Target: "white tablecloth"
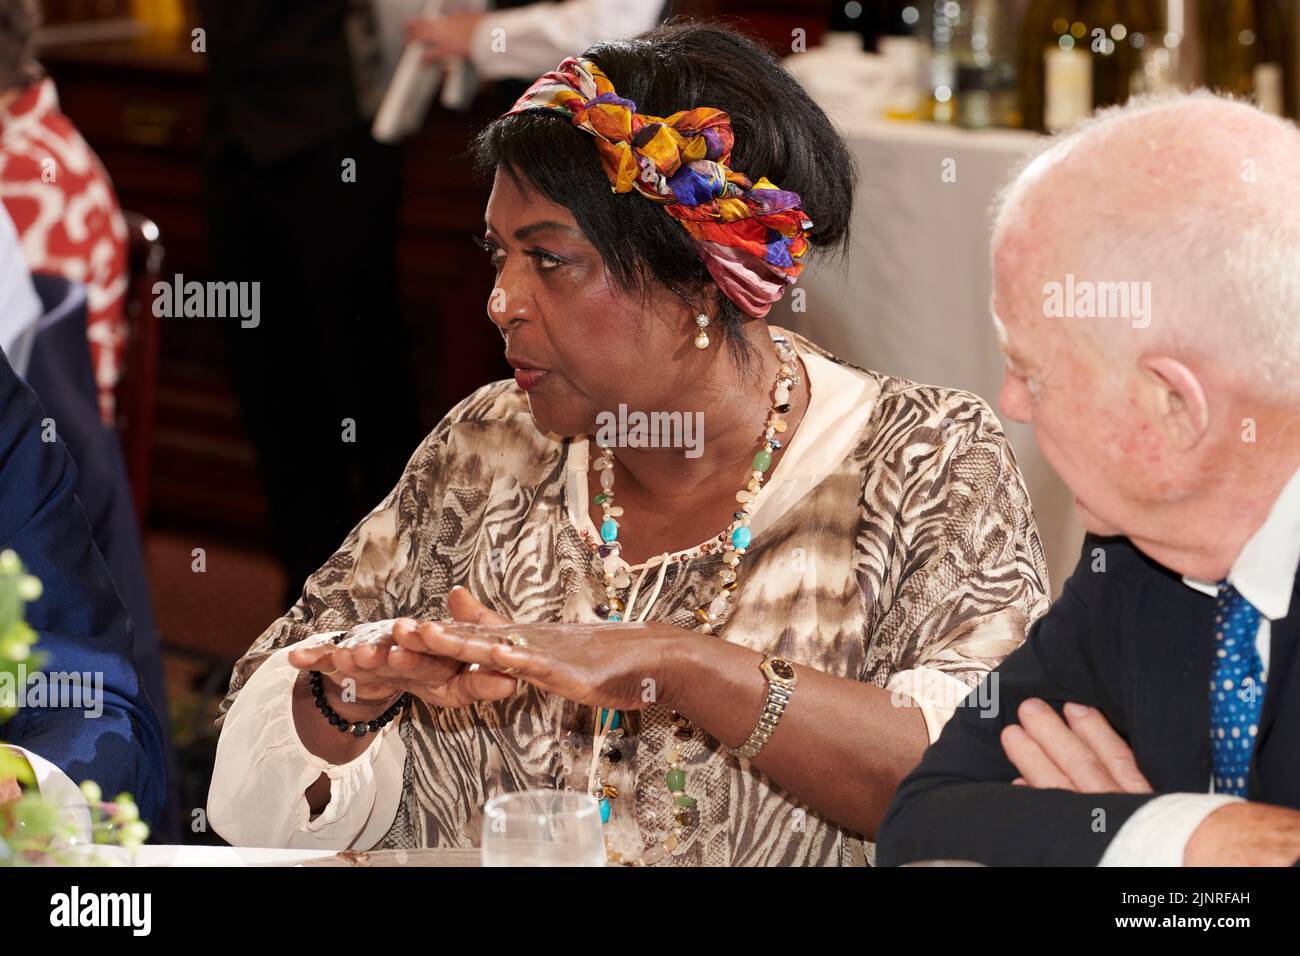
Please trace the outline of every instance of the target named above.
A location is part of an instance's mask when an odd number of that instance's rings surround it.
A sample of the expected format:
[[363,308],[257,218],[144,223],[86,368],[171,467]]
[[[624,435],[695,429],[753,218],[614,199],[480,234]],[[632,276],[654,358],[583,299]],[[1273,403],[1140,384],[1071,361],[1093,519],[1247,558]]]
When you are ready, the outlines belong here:
[[[1003,366],[991,320],[990,210],[995,194],[1038,140],[1033,134],[1011,131],[974,132],[933,125],[858,121],[844,131],[859,164],[860,184],[855,201],[852,243],[844,264],[813,261],[796,286],[805,290],[806,312],[790,312],[788,296],[772,321],[794,328],[847,361],[919,382],[963,388],[982,396],[996,409]],[[1073,512],[1072,496],[1046,463],[1029,427],[1002,419],[1028,486],[1056,594],[1077,560],[1083,533]],[[955,182],[943,181],[944,160],[954,160]]]
[[237,867],[260,866],[292,866],[308,860],[334,857],[337,851],[325,850],[307,850],[218,846],[144,845],[133,852],[133,862],[136,866],[159,867]]
[[[439,849],[383,850],[340,854],[331,850],[169,845],[145,845],[131,854],[118,850],[121,859],[110,858],[105,861],[149,867],[298,867],[394,867],[401,866],[476,867],[481,865],[480,849]],[[118,849],[99,847],[98,851]]]

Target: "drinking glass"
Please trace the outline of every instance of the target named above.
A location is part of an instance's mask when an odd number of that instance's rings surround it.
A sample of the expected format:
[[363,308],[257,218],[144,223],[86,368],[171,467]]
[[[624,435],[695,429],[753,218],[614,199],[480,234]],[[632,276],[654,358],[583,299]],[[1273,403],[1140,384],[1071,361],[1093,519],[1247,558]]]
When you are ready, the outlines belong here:
[[484,866],[539,867],[605,866],[605,853],[599,807],[593,796],[577,792],[537,790],[504,794],[487,801],[484,810],[482,845],[482,862]]

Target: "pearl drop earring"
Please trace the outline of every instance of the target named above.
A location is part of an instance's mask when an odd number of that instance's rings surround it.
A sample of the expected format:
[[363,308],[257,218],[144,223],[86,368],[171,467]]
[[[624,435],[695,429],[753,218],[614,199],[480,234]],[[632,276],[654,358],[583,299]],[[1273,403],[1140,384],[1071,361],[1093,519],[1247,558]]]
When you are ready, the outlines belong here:
[[699,329],[694,340],[694,344],[697,349],[703,350],[707,349],[710,343],[709,337],[706,330],[710,322],[708,315],[701,313],[696,316],[696,323]]

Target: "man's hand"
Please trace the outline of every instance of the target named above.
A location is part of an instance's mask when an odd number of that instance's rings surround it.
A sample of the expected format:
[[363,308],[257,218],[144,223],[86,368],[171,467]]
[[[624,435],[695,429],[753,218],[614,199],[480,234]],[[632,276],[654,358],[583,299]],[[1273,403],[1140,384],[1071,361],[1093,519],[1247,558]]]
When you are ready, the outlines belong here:
[[425,48],[423,58],[427,64],[447,59],[464,59],[469,57],[474,33],[484,14],[477,12],[460,12],[432,18],[417,18],[407,23],[406,34],[408,41],[422,43]]
[[19,801],[23,795],[23,785],[36,786],[35,773],[23,752],[17,748],[0,743],[0,808]]
[[1293,866],[1300,858],[1300,811],[1255,802],[1239,802],[1225,805],[1211,813],[1193,833],[1184,850],[1184,866]]
[[1064,708],[1067,723],[1043,700],[1031,699],[1022,703],[1018,711],[1020,725],[1009,725],[1002,731],[1001,739],[1005,754],[1021,775],[1014,783],[1042,789],[1059,789],[1091,793],[1119,792],[1152,793],[1152,787],[1138,769],[1132,750],[1097,709],[1074,703],[1067,703]]

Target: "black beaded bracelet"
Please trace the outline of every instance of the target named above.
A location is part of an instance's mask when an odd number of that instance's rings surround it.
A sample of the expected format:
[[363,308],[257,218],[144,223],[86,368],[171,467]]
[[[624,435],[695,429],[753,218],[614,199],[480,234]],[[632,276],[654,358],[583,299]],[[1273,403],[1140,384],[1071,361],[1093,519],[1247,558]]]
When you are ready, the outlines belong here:
[[310,671],[309,681],[316,706],[327,720],[341,732],[346,733],[350,732],[357,738],[363,737],[369,732],[377,732],[397,717],[409,699],[409,694],[404,692],[394,703],[379,716],[367,722],[350,722],[335,712],[325,699],[323,687],[323,674],[318,671]]

